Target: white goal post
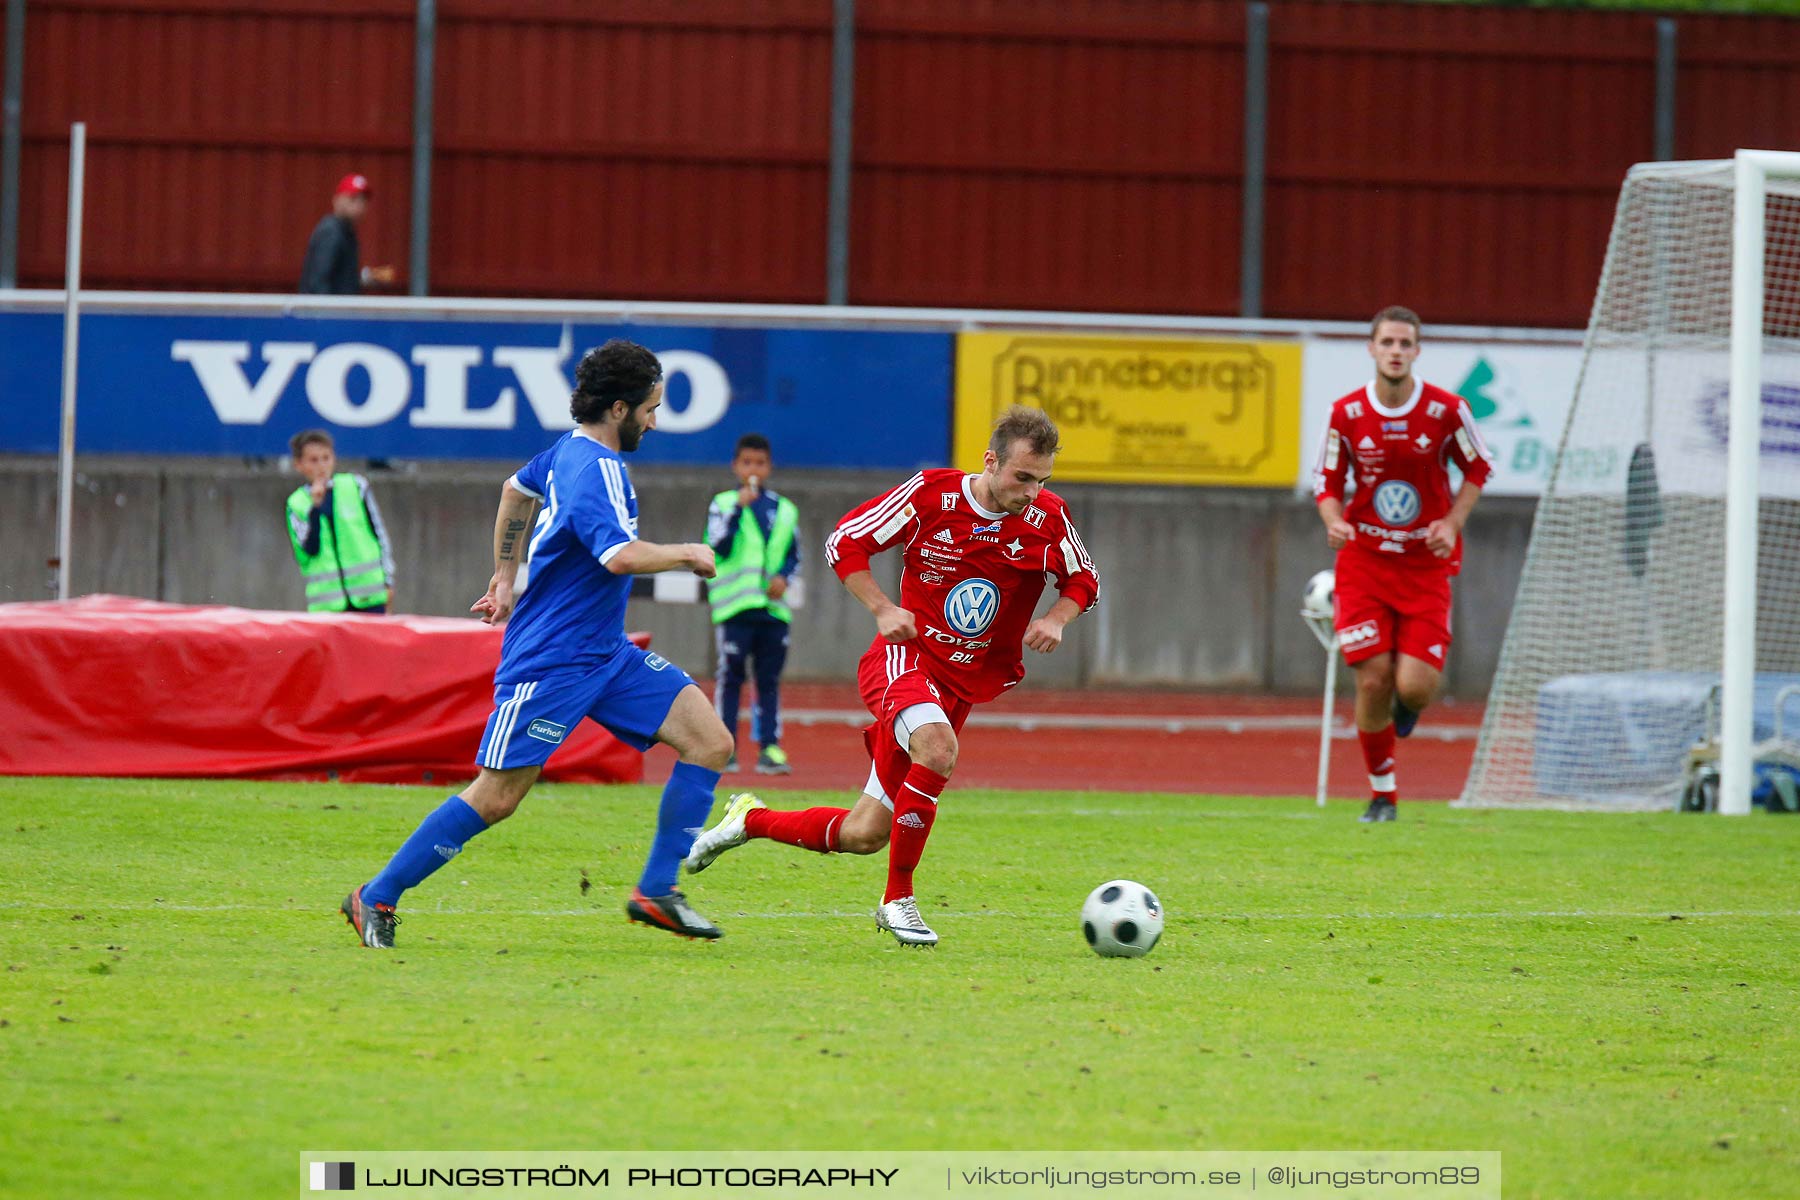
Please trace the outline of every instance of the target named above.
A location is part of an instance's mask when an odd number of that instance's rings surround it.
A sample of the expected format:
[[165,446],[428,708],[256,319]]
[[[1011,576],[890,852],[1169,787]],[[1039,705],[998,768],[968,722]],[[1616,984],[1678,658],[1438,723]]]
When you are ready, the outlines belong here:
[[1550,477],[1543,492],[1475,757],[1460,803],[1614,809],[1673,807],[1697,769],[1716,769],[1719,812],[1750,812],[1758,760],[1800,760],[1800,153],[1740,150],[1732,161],[1642,164],[1631,169],[1622,190],[1584,346],[1584,360]]

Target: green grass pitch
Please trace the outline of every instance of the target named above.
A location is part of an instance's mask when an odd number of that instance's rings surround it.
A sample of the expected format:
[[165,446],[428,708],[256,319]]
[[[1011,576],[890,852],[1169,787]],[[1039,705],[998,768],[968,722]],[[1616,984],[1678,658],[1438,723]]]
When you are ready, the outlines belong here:
[[[430,789],[224,782],[4,779],[0,794],[0,1196],[285,1196],[301,1149],[1500,1149],[1507,1197],[1800,1195],[1800,820],[1462,811],[1411,805],[1394,826],[1359,826],[1349,804],[1318,811],[1309,801],[1094,793],[951,792],[920,875],[922,903],[944,941],[935,951],[905,950],[872,928],[885,859],[817,856],[759,841],[732,852],[689,886],[694,904],[728,931],[719,944],[691,943],[624,922],[622,908],[653,823],[657,788],[548,786],[404,901],[396,953],[363,950],[335,910],[444,794]],[[1100,960],[1081,942],[1076,914],[1093,885],[1123,875],[1157,889],[1169,915],[1163,943],[1144,960]]]

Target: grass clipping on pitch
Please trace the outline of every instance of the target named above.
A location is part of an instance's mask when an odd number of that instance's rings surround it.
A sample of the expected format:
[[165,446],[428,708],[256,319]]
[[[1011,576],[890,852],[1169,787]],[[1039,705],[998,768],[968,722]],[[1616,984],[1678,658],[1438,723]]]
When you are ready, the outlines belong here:
[[[646,849],[658,789],[547,787],[404,900],[396,953],[363,950],[335,910],[346,890],[369,877],[444,793],[427,789],[300,784],[5,779],[0,793],[0,1194],[285,1195],[301,1149],[1497,1149],[1509,1196],[1790,1194],[1800,1171],[1800,1020],[1800,819],[1446,810],[1405,804],[1395,826],[1358,826],[1355,806],[1208,797],[950,791],[919,875],[921,907],[944,940],[935,951],[903,950],[872,928],[886,857],[819,856],[761,841],[731,852],[688,885],[692,902],[728,934],[709,946],[626,924],[621,908]],[[1144,881],[1166,903],[1164,941],[1144,960],[1101,960],[1082,943],[1077,912],[1092,886],[1118,876]],[[838,797],[787,795],[777,806],[840,802]]]

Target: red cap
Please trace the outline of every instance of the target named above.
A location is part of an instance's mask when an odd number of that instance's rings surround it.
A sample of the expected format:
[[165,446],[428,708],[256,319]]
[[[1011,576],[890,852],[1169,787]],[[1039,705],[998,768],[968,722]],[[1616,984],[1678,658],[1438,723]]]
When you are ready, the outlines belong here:
[[365,176],[359,173],[352,173],[344,176],[338,183],[333,195],[370,195],[372,190]]

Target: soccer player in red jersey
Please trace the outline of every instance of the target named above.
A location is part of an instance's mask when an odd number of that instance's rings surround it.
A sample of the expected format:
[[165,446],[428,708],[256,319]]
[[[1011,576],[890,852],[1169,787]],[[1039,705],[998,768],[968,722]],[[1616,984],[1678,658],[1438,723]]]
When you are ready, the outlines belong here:
[[[826,560],[875,620],[877,634],[859,664],[858,686],[874,721],[863,732],[873,766],[855,808],[818,807],[797,811],[771,811],[754,794],[736,796],[720,823],[700,836],[686,862],[690,873],[703,870],[725,851],[754,838],[766,838],[821,853],[869,854],[888,846],[889,872],[876,923],[905,945],[934,945],[938,939],[919,914],[913,879],[959,751],[958,736],[971,709],[1017,684],[1024,675],[1021,647],[1049,655],[1061,645],[1066,625],[1097,602],[1099,578],[1061,498],[1045,489],[1060,442],[1057,428],[1043,412],[1014,405],[995,423],[980,475],[953,469],[928,469],[848,512],[827,540]],[[899,604],[890,599],[872,577],[871,556],[898,547],[903,556]],[[1048,580],[1060,596],[1041,616],[1032,617]]]
[[[1396,819],[1395,738],[1410,735],[1420,713],[1434,699],[1450,643],[1451,579],[1461,568],[1461,532],[1491,472],[1491,460],[1463,399],[1414,377],[1412,368],[1421,350],[1421,323],[1415,312],[1396,306],[1384,309],[1373,318],[1369,351],[1375,363],[1375,379],[1334,402],[1314,476],[1317,507],[1335,558],[1336,628],[1341,649],[1356,678],[1355,719],[1374,797],[1359,820],[1374,822]],[[1464,480],[1452,499],[1448,464],[1454,460]],[[1345,481],[1353,472],[1356,486],[1346,509]]]

